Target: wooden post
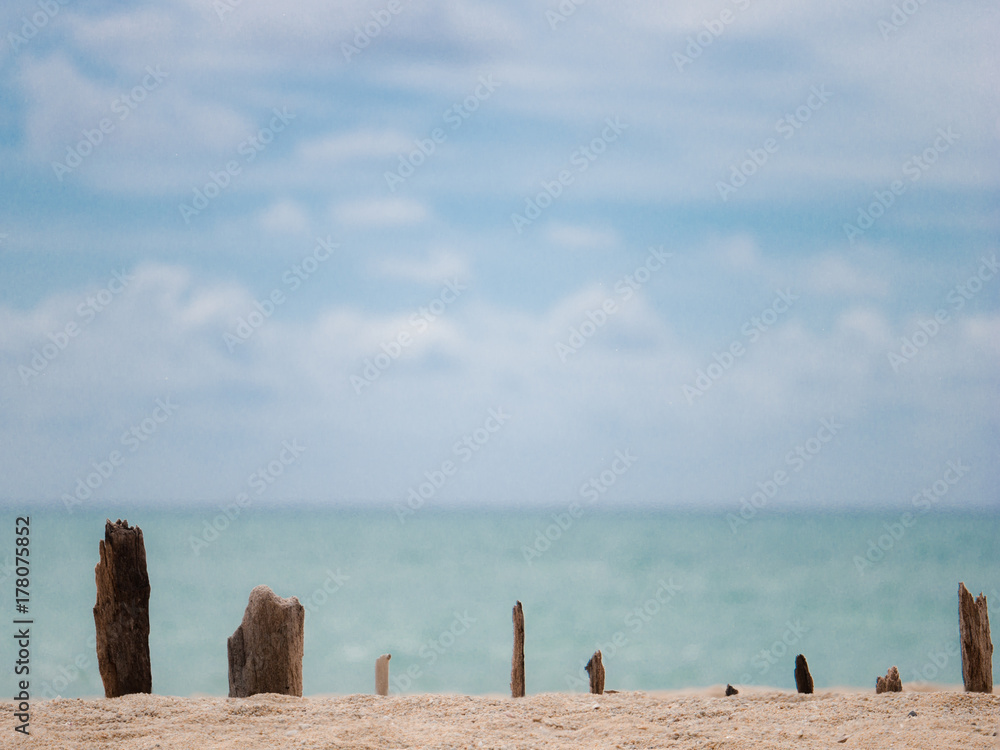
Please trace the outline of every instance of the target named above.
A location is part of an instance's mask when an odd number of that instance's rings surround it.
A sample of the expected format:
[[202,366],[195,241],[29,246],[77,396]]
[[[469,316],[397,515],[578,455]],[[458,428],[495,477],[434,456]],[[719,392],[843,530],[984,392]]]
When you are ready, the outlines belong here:
[[590,678],[590,690],[591,694],[604,694],[605,672],[602,662],[602,653],[598,649],[588,662],[585,668]]
[[514,639],[511,674],[511,694],[513,698],[525,696],[524,640],[524,621],[522,603],[518,600],[513,610],[513,619]]
[[896,666],[892,666],[888,671],[886,677],[877,677],[876,682],[876,694],[891,692],[902,692],[902,683]]
[[804,655],[800,654],[796,657],[794,675],[798,693],[807,694],[812,694],[814,691],[814,684]]
[[382,696],[388,696],[389,692],[389,661],[391,658],[391,654],[384,654],[377,658],[375,666],[375,684],[376,694]]
[[963,583],[959,584],[959,619],[963,680],[966,692],[975,692],[992,693],[993,686],[992,675],[992,664],[993,646],[991,640],[986,597],[981,593],[974,599]]
[[295,597],[284,599],[277,596],[269,587],[261,585],[252,590],[241,624],[227,641],[229,668],[229,697],[246,697],[260,693],[274,693],[302,697],[302,666],[304,642],[304,608]]
[[95,569],[97,597],[93,611],[96,629],[96,648],[99,668],[107,699],[135,693],[151,693],[151,671],[148,641],[149,633],[149,620],[148,609],[150,589],[142,531],[138,526],[130,528],[127,521],[118,520],[113,524],[107,518],[104,538],[99,545],[100,560]]

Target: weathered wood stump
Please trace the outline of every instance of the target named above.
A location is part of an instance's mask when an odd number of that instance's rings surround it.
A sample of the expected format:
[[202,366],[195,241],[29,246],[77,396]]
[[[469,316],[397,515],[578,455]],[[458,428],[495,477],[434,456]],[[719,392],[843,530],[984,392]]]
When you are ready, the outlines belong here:
[[296,597],[280,598],[268,587],[261,585],[252,590],[241,624],[227,641],[229,669],[229,697],[247,697],[260,693],[274,693],[302,697],[302,667],[304,643],[304,624],[305,610]]
[[376,694],[382,696],[388,696],[389,692],[389,661],[391,658],[391,654],[384,654],[377,658],[375,666],[375,686]]
[[889,668],[886,677],[876,677],[876,694],[880,694],[888,692],[902,692],[902,684],[896,665]]
[[993,646],[991,640],[986,597],[981,593],[974,599],[963,583],[959,584],[959,619],[963,680],[966,692],[975,692],[992,693],[993,686],[992,675],[992,664]]
[[814,684],[804,655],[800,654],[796,657],[794,675],[798,693],[807,694],[812,694],[814,691]]
[[513,698],[525,696],[524,638],[524,621],[522,603],[517,601],[512,613],[513,621],[514,638],[511,675],[511,694]]
[[95,568],[97,596],[93,611],[96,629],[96,648],[99,668],[107,699],[135,693],[151,693],[151,670],[148,640],[149,636],[149,606],[150,589],[142,531],[138,526],[130,528],[127,521],[118,520],[113,524],[108,518],[105,529],[105,538],[99,544],[100,561]]
[[585,668],[590,678],[590,690],[591,694],[604,694],[605,672],[602,661],[602,653],[598,649],[588,662]]

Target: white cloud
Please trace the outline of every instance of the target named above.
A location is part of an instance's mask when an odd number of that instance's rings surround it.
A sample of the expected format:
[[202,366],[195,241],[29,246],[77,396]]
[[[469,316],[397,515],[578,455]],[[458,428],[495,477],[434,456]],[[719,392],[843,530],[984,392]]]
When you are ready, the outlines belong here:
[[989,353],[993,358],[1000,359],[1000,315],[981,315],[970,317],[962,321],[961,328],[964,344],[973,351],[981,351]]
[[[876,493],[887,485],[879,467],[898,456],[893,439],[874,449],[862,437],[893,403],[911,403],[920,409],[892,428],[906,435],[934,425],[941,403],[953,405],[965,421],[959,431],[935,429],[924,443],[906,448],[913,463],[947,449],[973,456],[980,433],[994,421],[989,400],[1000,358],[997,315],[972,317],[949,325],[897,376],[886,361],[886,346],[910,330],[892,328],[878,307],[846,307],[828,332],[814,328],[795,315],[773,327],[690,405],[681,391],[712,358],[711,346],[681,342],[671,331],[678,321],[651,308],[640,294],[592,330],[576,354],[563,363],[554,348],[605,298],[600,287],[584,289],[534,314],[461,296],[421,329],[407,308],[377,314],[335,300],[303,318],[280,306],[231,354],[222,337],[255,310],[254,296],[241,285],[201,281],[186,267],[150,264],[138,267],[128,287],[30,383],[22,384],[14,367],[6,371],[0,441],[17,448],[0,456],[10,495],[58,497],[91,461],[103,458],[126,426],[142,417],[155,398],[170,394],[183,409],[141,460],[101,497],[223,497],[247,475],[247,455],[266,455],[270,446],[295,435],[309,446],[310,457],[276,497],[398,497],[412,477],[441,460],[440,453],[498,404],[519,415],[489,458],[455,484],[454,491],[495,486],[531,502],[570,496],[602,452],[624,445],[641,446],[645,460],[628,493],[635,500],[663,501],[662,487],[671,486],[670,500],[726,499],[759,463],[765,470],[832,413],[851,425],[837,450],[823,455],[833,496],[841,476],[866,479]],[[0,307],[0,360],[26,363],[51,333],[77,317],[75,306],[94,289],[50,297],[24,314]],[[384,363],[371,385],[358,396],[350,380],[378,355]],[[718,459],[738,451],[744,471],[718,470]],[[84,435],[62,428],[67,419],[92,425]],[[556,444],[564,459],[539,460]],[[410,334],[410,343],[394,348],[401,332]],[[30,447],[45,443],[45,457]],[[69,459],[48,464],[51,454]]]
[[[84,156],[63,180],[70,183],[82,182],[99,191],[156,193],[177,189],[177,184],[193,184],[237,156],[237,145],[256,130],[252,122],[224,104],[201,101],[187,91],[172,69],[149,65],[157,73],[154,78],[144,67],[122,73],[123,83],[109,84],[86,75],[76,64],[60,53],[40,60],[29,59],[23,64],[20,83],[28,102],[25,120],[29,156],[42,162],[67,162],[67,148],[72,147]],[[82,149],[79,145],[84,139],[95,145]],[[132,91],[141,90],[141,99],[132,99]],[[141,87],[144,81],[152,88]]]
[[576,249],[614,248],[620,244],[620,240],[615,230],[604,228],[598,228],[581,225],[572,225],[560,223],[552,223],[547,226],[545,235],[551,243],[561,246]]
[[837,333],[847,336],[855,335],[871,346],[885,348],[891,344],[891,329],[884,315],[878,309],[858,307],[845,310],[838,318],[836,324]]
[[363,159],[385,159],[405,151],[413,145],[412,140],[398,131],[359,130],[353,132],[333,134],[304,141],[297,148],[298,156],[305,161],[320,161],[334,164],[350,160]]
[[333,217],[340,223],[351,226],[381,227],[420,224],[429,219],[429,212],[424,204],[415,200],[414,199],[363,199],[349,201],[337,204],[333,209]]
[[[136,280],[26,387],[16,369],[66,325],[91,289],[49,293],[59,281],[8,276],[18,307],[0,307],[0,358],[9,363],[4,382],[0,469],[12,494],[57,496],[77,466],[101,457],[99,444],[167,388],[178,390],[192,407],[155,474],[137,474],[112,491],[125,495],[213,496],[230,491],[224,473],[245,478],[245,448],[301,431],[322,458],[303,474],[302,493],[391,494],[432,464],[485,403],[517,405],[508,445],[478,467],[474,486],[519,497],[561,498],[608,442],[629,440],[658,455],[636,493],[721,496],[733,489],[716,475],[735,455],[745,467],[787,449],[793,431],[834,404],[857,420],[856,435],[887,434],[889,444],[829,464],[878,496],[887,463],[918,468],[949,440],[973,453],[996,428],[997,321],[993,314],[956,316],[897,376],[885,354],[936,308],[948,286],[969,275],[954,268],[997,223],[986,202],[956,190],[928,208],[917,193],[995,184],[996,109],[997,9],[925,5],[886,42],[876,24],[890,9],[864,5],[752,4],[682,73],[672,60],[722,7],[582,4],[557,30],[550,31],[543,6],[475,3],[461,8],[415,0],[350,64],[339,50],[376,7],[360,2],[241,3],[221,20],[204,0],[79,16],[71,4],[15,60],[16,101],[0,115],[13,182],[4,250],[71,265],[61,279],[104,259],[282,253],[270,233],[305,232],[313,218],[370,250],[371,265],[347,263],[273,316],[230,355],[221,336],[254,309],[254,294],[276,282],[250,266],[238,268],[243,283],[206,281],[184,265],[140,264]],[[566,293],[565,269],[541,252],[545,244],[588,250],[623,247],[619,231],[671,231],[678,216],[678,263],[596,330],[572,361],[561,363],[553,346],[612,293],[599,285]],[[422,284],[493,269],[399,356],[359,401],[348,378],[409,322],[410,312],[369,291],[373,274]],[[859,254],[849,253],[842,236],[807,229],[850,221],[853,206],[899,177],[901,165],[952,121],[962,138],[897,203]],[[680,391],[734,334],[731,310],[790,284],[803,299],[692,406]],[[630,127],[571,187],[521,245],[503,220],[616,115]],[[51,174],[33,178],[109,111],[110,102],[159,63],[171,74],[54,195]],[[177,220],[176,208],[284,103],[300,117],[189,227]],[[714,185],[818,84],[834,95],[724,206]],[[493,75],[501,86],[392,197],[383,174],[441,123],[444,108],[469,96],[479,75]],[[925,225],[955,233],[924,233],[921,246],[888,258],[876,236]],[[807,222],[779,227],[789,203],[807,203]],[[382,227],[406,229],[406,247],[379,236]],[[700,244],[703,224],[730,227]],[[65,434],[67,425],[87,425],[78,445]],[[763,246],[746,224],[780,237]],[[994,305],[988,290],[969,309]],[[94,255],[74,268],[76,250]]]
[[380,259],[375,266],[376,272],[382,275],[422,283],[440,283],[447,279],[457,278],[464,283],[470,276],[468,260],[465,256],[449,251],[438,250],[430,253],[429,257],[422,259],[409,256],[397,256]]
[[309,222],[307,211],[298,203],[289,199],[281,199],[267,207],[259,216],[258,220],[261,227],[269,232],[277,234],[291,233],[295,234],[304,232],[308,228]]
[[761,264],[761,256],[756,242],[751,236],[742,234],[729,237],[721,241],[720,246],[717,252],[722,265],[729,270],[736,272],[746,272],[758,270]]
[[879,272],[870,270],[866,273],[859,269],[842,256],[828,254],[806,261],[805,287],[810,291],[829,296],[866,296],[884,298],[888,293],[889,287],[888,281],[880,277]]
[[101,119],[109,116],[111,103],[116,93],[111,87],[96,83],[80,73],[75,65],[64,55],[56,54],[41,60],[29,58],[22,63],[20,82],[27,104],[24,125],[29,154],[38,160],[64,160],[66,147],[73,146],[86,136],[80,131],[98,128]]
[[133,59],[140,55],[149,64],[161,63],[172,54],[172,46],[177,42],[186,18],[168,9],[134,8],[129,10],[117,12],[113,15],[86,15],[77,13],[73,16],[70,28],[76,43],[91,53],[103,56],[112,54],[119,63],[124,62],[123,52]]

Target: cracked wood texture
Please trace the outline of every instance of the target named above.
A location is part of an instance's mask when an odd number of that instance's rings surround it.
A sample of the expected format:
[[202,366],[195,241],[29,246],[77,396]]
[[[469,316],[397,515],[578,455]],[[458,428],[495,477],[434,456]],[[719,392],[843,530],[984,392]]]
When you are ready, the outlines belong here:
[[902,683],[896,666],[892,666],[887,672],[886,677],[876,677],[876,694],[880,694],[890,692],[902,692]]
[[269,587],[261,585],[252,590],[241,624],[227,642],[229,669],[229,697],[247,697],[261,693],[272,693],[302,697],[302,668],[304,644],[304,624],[305,610],[296,597],[280,598]]
[[993,686],[992,675],[992,664],[993,646],[991,640],[986,598],[982,593],[974,599],[963,583],[959,583],[959,620],[963,679],[966,692],[992,693]]
[[515,698],[525,696],[524,646],[524,621],[522,603],[517,601],[512,614],[513,620],[514,638],[511,677],[511,695]]
[[97,599],[93,609],[96,631],[96,647],[99,668],[107,699],[137,693],[151,693],[151,670],[148,640],[149,636],[149,617],[148,610],[150,590],[142,530],[137,526],[130,528],[127,521],[118,520],[113,524],[108,518],[105,529],[105,538],[99,544],[100,561],[95,568]]
[[602,652],[597,650],[585,667],[590,679],[590,692],[593,694],[604,694],[605,672],[602,661]]

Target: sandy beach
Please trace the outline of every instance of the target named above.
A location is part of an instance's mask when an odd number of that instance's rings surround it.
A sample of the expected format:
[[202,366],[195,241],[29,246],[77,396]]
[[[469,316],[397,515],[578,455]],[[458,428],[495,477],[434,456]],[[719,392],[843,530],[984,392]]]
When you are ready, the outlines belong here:
[[41,701],[33,706],[30,739],[5,730],[0,746],[71,750],[104,749],[125,750],[293,748],[518,748],[910,748],[1000,748],[1000,696],[946,691],[875,695],[873,691],[834,690],[807,696],[788,692],[751,688],[727,699],[721,687],[684,693],[539,694],[516,700],[499,696],[425,695],[379,697],[367,695],[297,698],[270,694],[241,699],[132,695],[117,699]]

